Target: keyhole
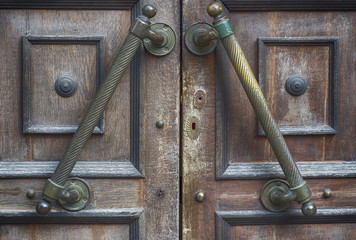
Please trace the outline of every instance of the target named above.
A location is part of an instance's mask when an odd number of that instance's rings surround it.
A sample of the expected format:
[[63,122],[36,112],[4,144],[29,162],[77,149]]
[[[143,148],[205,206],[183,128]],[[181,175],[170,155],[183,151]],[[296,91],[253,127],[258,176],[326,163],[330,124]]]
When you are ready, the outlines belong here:
[[195,130],[196,128],[196,123],[194,121],[192,124],[192,130]]

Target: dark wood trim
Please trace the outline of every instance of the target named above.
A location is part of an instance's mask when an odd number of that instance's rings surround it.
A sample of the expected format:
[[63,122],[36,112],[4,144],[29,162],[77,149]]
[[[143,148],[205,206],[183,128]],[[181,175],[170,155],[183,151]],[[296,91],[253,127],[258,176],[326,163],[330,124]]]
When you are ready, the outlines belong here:
[[[143,176],[133,164],[133,163],[128,160],[122,160],[113,162],[107,161],[78,161],[75,166],[70,176],[85,178],[143,178]],[[58,163],[57,161],[48,161],[26,162],[4,162],[0,161],[0,178],[48,178],[52,175]]]
[[304,224],[325,224],[348,223],[356,223],[356,208],[350,208],[348,209],[318,209],[315,216],[307,217],[302,214],[300,210],[291,210],[280,213],[270,212],[266,210],[258,210],[236,211],[218,211],[215,213],[217,218],[218,217],[223,220],[230,226],[258,225],[275,225]]
[[52,1],[44,0],[39,0],[35,1],[27,0],[2,0],[0,3],[0,9],[66,9],[89,10],[120,10],[129,9],[133,8],[138,0],[100,0],[96,1],[84,0],[50,0]]
[[135,240],[140,239],[140,219],[143,213],[143,209],[96,209],[94,210],[83,210],[78,212],[56,211],[57,212],[51,211],[48,215],[44,216],[37,214],[35,210],[0,210],[0,224],[21,223],[32,223],[30,224],[39,223],[54,223],[58,224],[65,223],[86,224],[91,223],[95,223],[106,224],[104,223],[129,224],[130,226],[129,234],[130,238]]
[[[23,50],[23,122],[23,133],[40,134],[66,134],[75,133],[79,125],[56,125],[34,124],[32,122],[32,97],[31,95],[33,91],[31,91],[32,86],[31,69],[32,71],[31,50],[32,45],[70,44],[85,45],[96,45],[96,84],[97,90],[104,79],[105,53],[105,44],[104,37],[100,36],[52,36],[22,36]],[[103,115],[94,129],[93,134],[103,134],[105,126],[104,119],[104,115]]]
[[[217,175],[217,179],[261,179],[280,178],[284,178],[284,175],[279,164],[276,162],[274,163],[232,163],[225,169],[221,175]],[[356,177],[356,161],[341,161],[339,162],[298,162],[297,165],[303,177],[308,178],[347,178]]]
[[[141,99],[140,95],[141,91],[141,74],[143,66],[144,61],[143,56],[144,52],[141,44],[133,58],[130,69],[131,73],[130,90],[130,109],[131,107],[130,116],[130,156],[132,164],[140,171],[143,169],[140,165],[140,150],[141,142],[140,133],[142,132],[141,125],[143,117],[143,103],[141,103]],[[139,1],[132,7],[131,23],[137,17],[141,14],[142,3]]]
[[230,239],[230,229],[232,226],[265,225],[274,225],[303,224],[327,224],[350,223],[356,223],[356,209],[352,208],[350,209],[318,209],[317,214],[311,217],[307,217],[302,214],[300,210],[291,210],[281,213],[276,213],[265,210],[236,211],[219,211],[215,212],[215,218],[216,240],[223,240]]
[[[337,124],[338,88],[338,65],[339,53],[338,49],[339,43],[339,37],[273,37],[271,38],[258,38],[258,69],[259,75],[258,80],[265,97],[266,95],[266,89],[264,89],[266,78],[267,78],[266,67],[266,47],[271,46],[329,46],[329,80],[328,78],[329,87],[328,98],[330,102],[329,107],[329,125],[311,126],[280,126],[281,133],[284,135],[309,135],[332,134],[336,134],[338,128]],[[259,125],[258,135],[265,135],[265,134],[260,124]]]
[[349,11],[356,10],[356,1],[350,0],[328,0],[330,1],[322,0],[221,0],[229,11],[325,11],[342,11]]

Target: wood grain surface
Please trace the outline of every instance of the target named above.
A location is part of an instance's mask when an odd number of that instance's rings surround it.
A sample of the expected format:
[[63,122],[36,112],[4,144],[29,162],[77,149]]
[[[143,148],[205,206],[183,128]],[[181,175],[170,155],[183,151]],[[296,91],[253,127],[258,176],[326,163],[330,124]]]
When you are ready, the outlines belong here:
[[[157,57],[153,56],[140,47],[135,58],[136,68],[132,67],[127,70],[105,112],[105,133],[91,137],[79,160],[84,167],[84,161],[90,161],[90,167],[86,166],[88,181],[92,189],[92,198],[86,210],[79,213],[73,221],[69,221],[72,215],[53,203],[53,214],[47,219],[54,224],[41,224],[1,225],[1,239],[178,239],[179,221],[179,111],[180,79],[180,32],[179,28],[180,8],[176,0],[163,3],[159,1],[151,1],[157,8],[157,15],[151,22],[164,22],[174,29],[177,41],[175,50],[166,57]],[[71,138],[71,134],[23,134],[22,129],[22,63],[22,52],[21,37],[26,36],[70,36],[103,37],[105,42],[105,72],[107,72],[129,30],[133,15],[141,14],[141,7],[149,1],[140,1],[132,9],[124,10],[0,10],[0,53],[3,57],[0,61],[0,109],[1,113],[0,122],[0,160],[9,165],[13,162],[35,162],[34,166],[40,162],[52,163],[59,160]],[[36,122],[48,124],[71,124],[79,122],[95,92],[95,80],[97,60],[95,46],[82,44],[34,44],[32,51],[32,76],[33,115]],[[15,177],[17,169],[24,175],[19,179],[1,179],[0,184],[0,219],[10,219],[14,222],[35,222],[42,223],[45,218],[39,218],[35,213],[35,205],[41,197],[41,191],[48,173],[41,174],[40,178],[26,174],[23,168],[11,167]],[[74,74],[79,83],[78,90],[74,96],[65,99],[58,96],[54,89],[55,78],[62,73]],[[110,163],[125,162],[121,165],[113,164],[112,168],[123,165],[132,159],[132,154],[136,154],[141,173],[132,175],[120,175],[119,171],[127,173],[128,168],[108,169]],[[132,147],[131,114],[139,108],[136,121],[139,127],[137,136],[139,149]],[[36,195],[32,200],[25,197],[28,189],[35,189]],[[98,176],[93,175],[90,169],[95,171],[109,169],[108,175],[103,173]],[[158,129],[155,122],[161,118],[164,122],[164,128]],[[133,90],[133,78],[137,79],[139,84],[137,89]],[[138,106],[132,108],[133,95]],[[103,160],[107,163],[103,169],[100,164]],[[137,215],[133,221],[131,211]],[[130,168],[139,166],[134,162]],[[115,224],[107,224],[111,219]],[[7,172],[2,178],[9,177]],[[72,224],[61,224],[68,221]]]
[[[353,93],[356,89],[354,61],[355,24],[355,16],[354,12],[300,11],[240,11],[232,7],[232,11],[225,10],[229,15],[236,30],[235,34],[256,77],[260,74],[258,67],[260,63],[258,48],[258,38],[283,38],[287,41],[291,38],[338,38],[339,44],[337,75],[338,87],[335,92],[330,82],[330,64],[333,60],[330,47],[316,44],[311,46],[304,44],[296,45],[266,46],[264,78],[259,80],[264,89],[268,103],[278,122],[285,127],[294,126],[312,129],[329,124],[330,114],[330,92],[337,93],[337,108],[338,132],[334,134],[326,134],[312,135],[307,132],[298,136],[291,134],[285,137],[290,150],[296,161],[301,162],[307,175],[316,179],[306,179],[312,191],[314,201],[321,213],[307,224],[300,212],[300,205],[294,202],[282,218],[290,221],[268,223],[274,214],[264,208],[260,200],[260,190],[267,180],[275,176],[284,177],[280,174],[272,174],[274,166],[269,169],[268,163],[274,163],[276,158],[266,138],[258,135],[258,121],[222,46],[219,43],[214,53],[206,56],[195,56],[183,48],[183,162],[183,219],[182,234],[184,239],[353,239],[354,233],[353,227],[354,215],[346,216],[344,212],[355,210],[354,192],[356,187],[353,175],[342,175],[342,168],[338,178],[331,172],[332,162],[346,162],[352,165],[356,157],[356,131],[354,123],[356,119],[356,99]],[[205,11],[209,1],[183,1],[183,32],[188,30],[189,25],[197,21],[213,22]],[[290,96],[285,90],[285,82],[288,76],[296,73],[305,74],[310,81],[307,92],[299,98]],[[193,116],[198,119],[201,125],[199,137],[195,140],[189,138],[185,124]],[[194,91],[202,88],[207,94],[207,106],[203,109],[196,109],[193,104]],[[330,225],[317,224],[322,222],[323,216],[331,223],[343,222],[347,224],[334,224],[329,235],[321,229],[328,229]],[[199,190],[206,194],[206,199],[202,202],[197,202],[194,197]],[[331,188],[334,195],[330,198],[323,198],[322,191],[326,188]],[[318,163],[322,172],[323,163],[329,163],[330,172],[318,173]],[[222,219],[213,213],[220,211],[235,220]],[[256,172],[267,168],[268,174]],[[239,173],[243,173],[245,180],[239,180]],[[235,213],[245,214],[243,218],[239,219],[239,214],[233,217]],[[293,222],[294,216],[298,216],[298,222]],[[307,164],[312,162],[310,171]]]

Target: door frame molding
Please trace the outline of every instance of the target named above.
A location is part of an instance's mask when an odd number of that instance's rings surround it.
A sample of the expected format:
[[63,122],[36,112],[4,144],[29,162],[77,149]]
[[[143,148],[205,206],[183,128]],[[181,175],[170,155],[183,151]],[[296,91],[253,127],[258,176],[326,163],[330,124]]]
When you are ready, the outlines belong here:
[[0,8],[13,9],[60,9],[93,10],[119,10],[132,9],[139,0],[122,0],[114,1],[108,0],[96,1],[96,2],[84,0],[74,0],[70,1],[54,0],[50,1],[44,0],[37,1],[33,3],[27,0],[22,0],[14,2],[13,0],[5,0],[0,3]]
[[314,11],[312,10],[321,11],[325,10],[330,11],[338,11],[342,10],[347,11],[351,11],[356,9],[356,2],[351,0],[303,0],[221,0],[229,11],[291,11],[297,11],[301,10],[306,11]]

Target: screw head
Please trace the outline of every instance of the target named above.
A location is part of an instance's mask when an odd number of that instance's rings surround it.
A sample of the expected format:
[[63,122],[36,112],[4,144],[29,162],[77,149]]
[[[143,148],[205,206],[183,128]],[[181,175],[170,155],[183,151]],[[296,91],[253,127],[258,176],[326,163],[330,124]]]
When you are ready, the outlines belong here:
[[330,188],[327,188],[323,190],[323,197],[326,198],[330,198],[332,196],[332,192]]
[[302,209],[302,213],[306,216],[312,216],[316,214],[317,210],[316,206],[313,202],[309,202],[305,204],[303,204]]
[[158,128],[162,128],[164,125],[164,121],[162,120],[158,120],[156,123],[156,127]]
[[26,192],[26,194],[27,198],[31,198],[30,199],[34,198],[35,194],[36,194],[34,190],[32,189],[28,189]]
[[221,14],[223,9],[222,10],[222,5],[217,2],[213,2],[208,5],[207,10],[208,14],[212,17],[216,17]]
[[199,191],[196,195],[196,201],[201,202],[203,202],[205,199],[205,193],[201,191]]
[[144,15],[149,18],[153,18],[156,14],[157,13],[157,9],[152,5],[150,4],[146,4],[142,9],[143,15]]

